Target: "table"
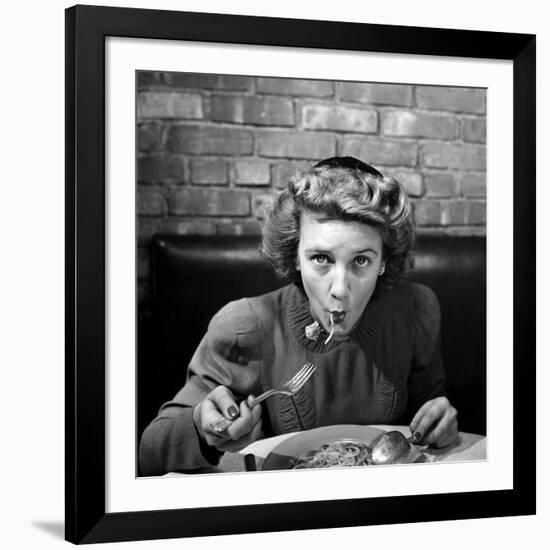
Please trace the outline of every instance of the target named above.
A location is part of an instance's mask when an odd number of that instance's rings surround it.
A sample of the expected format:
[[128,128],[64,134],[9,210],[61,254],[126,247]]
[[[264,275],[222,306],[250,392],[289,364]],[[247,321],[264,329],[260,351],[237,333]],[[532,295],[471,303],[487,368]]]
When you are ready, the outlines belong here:
[[[264,460],[279,443],[299,432],[293,432],[256,441],[237,453],[225,453],[217,467],[202,468],[189,473],[193,474],[224,472],[241,472],[253,469],[254,465],[259,471]],[[486,460],[486,436],[464,432],[459,432],[459,436],[455,444],[442,449],[425,448],[423,452],[429,462],[437,462]],[[383,425],[374,425],[373,427],[388,431],[397,430],[409,437],[410,431],[408,426]],[[175,476],[182,475],[182,473],[170,473],[166,476]]]

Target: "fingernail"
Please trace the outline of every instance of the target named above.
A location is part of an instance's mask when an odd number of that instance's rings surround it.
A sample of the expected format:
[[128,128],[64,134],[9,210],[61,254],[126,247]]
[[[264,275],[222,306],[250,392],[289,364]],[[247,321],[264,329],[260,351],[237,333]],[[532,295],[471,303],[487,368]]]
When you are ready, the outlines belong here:
[[227,429],[231,424],[231,422],[225,419],[224,418],[224,422],[220,422],[214,425],[213,427],[216,432],[221,433],[225,432]]
[[237,416],[238,412],[237,408],[234,406],[230,406],[228,409],[228,413],[231,418],[233,418]]
[[420,432],[415,432],[413,435],[413,441],[417,442],[418,441],[421,439],[421,435]]

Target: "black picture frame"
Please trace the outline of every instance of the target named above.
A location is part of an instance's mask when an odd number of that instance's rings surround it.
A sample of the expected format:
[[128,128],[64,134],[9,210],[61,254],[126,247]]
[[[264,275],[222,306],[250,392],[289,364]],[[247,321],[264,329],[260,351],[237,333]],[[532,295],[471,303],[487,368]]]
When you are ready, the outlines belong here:
[[[66,455],[66,540],[75,543],[90,543],[307,529],[535,514],[536,496],[536,452],[523,453],[518,440],[536,442],[535,305],[535,152],[536,128],[535,85],[536,39],[535,35],[244,16],[88,6],[76,6],[66,10]],[[513,68],[514,257],[513,262],[514,393],[513,404],[513,489],[503,490],[359,499],[117,513],[106,513],[105,428],[106,287],[105,168],[105,37],[125,37],[342,50],[512,60]]]

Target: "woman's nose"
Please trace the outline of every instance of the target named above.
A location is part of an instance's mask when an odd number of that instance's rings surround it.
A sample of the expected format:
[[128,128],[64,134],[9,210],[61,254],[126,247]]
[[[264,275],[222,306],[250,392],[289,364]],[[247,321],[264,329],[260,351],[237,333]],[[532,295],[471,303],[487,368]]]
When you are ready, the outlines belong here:
[[330,292],[332,296],[336,299],[341,301],[346,299],[349,294],[349,278],[348,273],[346,268],[344,267],[335,266],[333,271]]

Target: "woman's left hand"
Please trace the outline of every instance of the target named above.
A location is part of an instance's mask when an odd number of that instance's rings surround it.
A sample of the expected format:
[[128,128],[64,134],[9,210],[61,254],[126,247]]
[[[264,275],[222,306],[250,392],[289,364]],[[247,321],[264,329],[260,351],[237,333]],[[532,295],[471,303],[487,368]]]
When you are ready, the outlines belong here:
[[410,425],[411,432],[413,435],[413,443],[423,445],[430,445],[434,447],[445,447],[455,442],[458,436],[457,412],[446,397],[438,397],[425,402],[415,415]]

